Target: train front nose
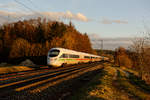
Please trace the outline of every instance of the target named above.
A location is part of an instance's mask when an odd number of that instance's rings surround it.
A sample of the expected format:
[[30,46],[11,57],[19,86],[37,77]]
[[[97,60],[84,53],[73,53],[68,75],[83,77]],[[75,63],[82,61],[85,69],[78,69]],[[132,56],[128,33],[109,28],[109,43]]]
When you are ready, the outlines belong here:
[[47,64],[50,65],[54,63],[54,59],[49,57],[47,59]]
[[56,62],[57,58],[48,58],[47,60],[47,64],[53,66],[58,66],[57,61]]
[[57,64],[57,59],[60,52],[60,50],[56,49],[51,49],[48,54],[47,63],[49,65],[56,66]]

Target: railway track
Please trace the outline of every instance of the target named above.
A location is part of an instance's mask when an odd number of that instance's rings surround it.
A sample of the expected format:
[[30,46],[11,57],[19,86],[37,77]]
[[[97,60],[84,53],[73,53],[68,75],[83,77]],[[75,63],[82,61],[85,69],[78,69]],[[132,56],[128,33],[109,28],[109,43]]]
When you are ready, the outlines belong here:
[[89,71],[96,70],[98,68],[102,68],[102,66],[100,67],[95,67],[101,64],[101,62],[96,62],[98,63],[87,64],[75,65],[67,67],[55,69],[44,69],[36,71],[20,73],[21,74],[14,74],[11,76],[1,77],[0,80],[3,80],[0,83],[0,99],[5,99],[7,100],[8,95],[13,95],[15,93],[22,91],[28,91],[30,93],[35,93],[40,92],[50,87],[60,83],[66,80],[68,80],[74,78],[83,74]]

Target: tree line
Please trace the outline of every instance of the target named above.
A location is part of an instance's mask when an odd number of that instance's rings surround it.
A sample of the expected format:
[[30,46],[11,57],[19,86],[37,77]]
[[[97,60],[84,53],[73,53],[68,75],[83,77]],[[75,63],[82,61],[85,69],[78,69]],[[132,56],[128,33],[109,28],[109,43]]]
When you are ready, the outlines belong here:
[[5,57],[6,58],[14,58],[32,56],[46,56],[48,51],[52,48],[55,47],[60,47],[74,50],[89,53],[94,53],[94,50],[92,49],[90,41],[88,35],[85,33],[83,34],[76,30],[74,26],[71,22],[69,24],[65,24],[62,22],[54,21],[38,18],[37,19],[33,19],[20,21],[12,23],[2,25],[1,27],[0,25],[0,53],[1,59]]

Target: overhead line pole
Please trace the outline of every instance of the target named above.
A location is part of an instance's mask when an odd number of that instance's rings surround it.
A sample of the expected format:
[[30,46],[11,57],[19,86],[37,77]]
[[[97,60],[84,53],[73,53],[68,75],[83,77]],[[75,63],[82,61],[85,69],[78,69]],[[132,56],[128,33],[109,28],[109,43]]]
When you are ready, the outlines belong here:
[[101,50],[103,50],[103,40],[101,40]]
[[101,52],[102,60],[104,60],[103,55],[102,56],[103,52],[103,40],[101,40]]
[[102,54],[103,50],[103,40],[99,40],[101,41],[101,47],[100,45],[101,48],[100,49]]

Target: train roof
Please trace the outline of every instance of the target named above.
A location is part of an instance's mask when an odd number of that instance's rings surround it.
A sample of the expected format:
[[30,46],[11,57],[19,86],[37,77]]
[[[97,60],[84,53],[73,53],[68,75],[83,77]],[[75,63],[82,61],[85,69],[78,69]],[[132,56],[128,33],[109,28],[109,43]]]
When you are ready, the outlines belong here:
[[49,50],[57,49],[61,51],[65,52],[69,53],[68,52],[72,53],[83,54],[87,56],[91,56],[100,57],[100,56],[87,53],[77,51],[68,49],[56,47],[57,48],[52,48]]

